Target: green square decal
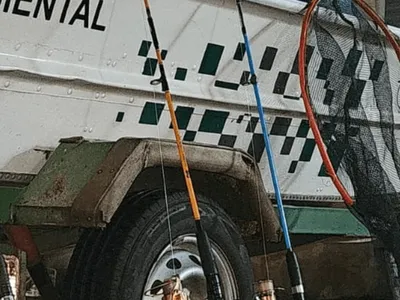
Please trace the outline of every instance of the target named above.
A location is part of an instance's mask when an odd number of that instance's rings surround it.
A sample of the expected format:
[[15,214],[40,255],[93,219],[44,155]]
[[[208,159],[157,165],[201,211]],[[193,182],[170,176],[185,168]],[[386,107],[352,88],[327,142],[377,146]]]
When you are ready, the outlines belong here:
[[[177,117],[178,128],[181,129],[187,129],[189,122],[193,113],[194,109],[193,107],[188,107],[178,106],[175,111],[176,119]],[[169,128],[172,128],[172,123],[171,123]]]
[[204,74],[211,75],[215,75],[217,71],[224,49],[224,46],[216,44],[210,43],[209,42],[204,53],[199,70],[199,73]]
[[146,102],[146,103],[142,111],[142,113],[139,122],[141,124],[157,125],[165,105],[165,104],[149,102]]
[[142,74],[145,75],[150,76],[154,76],[155,72],[156,74],[157,64],[157,59],[151,58],[147,58],[145,62]]
[[124,112],[118,112],[116,119],[116,122],[122,122],[125,114]]
[[307,162],[311,161],[312,155],[314,151],[316,143],[314,139],[306,139],[302,151],[300,155],[300,159],[298,160]]
[[310,128],[309,125],[308,120],[302,120],[297,132],[296,137],[301,137],[306,138],[308,134]]
[[152,44],[152,42],[151,41],[143,40],[140,47],[138,54],[138,55],[143,57],[147,57],[148,54],[151,46]]
[[200,126],[199,131],[205,132],[216,133],[222,133],[224,127],[228,116],[229,112],[222,111],[206,110],[203,116]]
[[184,136],[183,139],[185,141],[191,142],[195,140],[196,134],[196,132],[194,131],[187,131]]
[[175,79],[178,80],[184,81],[186,77],[187,73],[187,69],[183,68],[177,68],[175,75]]

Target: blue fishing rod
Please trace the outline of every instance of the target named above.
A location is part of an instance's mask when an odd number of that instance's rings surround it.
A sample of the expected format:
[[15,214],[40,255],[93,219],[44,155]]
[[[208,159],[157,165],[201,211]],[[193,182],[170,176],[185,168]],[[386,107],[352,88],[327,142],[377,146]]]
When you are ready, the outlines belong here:
[[247,55],[250,72],[250,76],[249,83],[253,85],[254,93],[256,99],[258,112],[265,144],[265,148],[268,158],[271,176],[279,213],[280,222],[282,229],[287,252],[286,255],[286,259],[288,271],[291,283],[292,293],[294,300],[304,300],[304,289],[300,269],[296,255],[292,248],[291,241],[287,224],[278,180],[271,146],[268,132],[268,128],[266,123],[257,80],[251,50],[250,44],[246,28],[242,9],[241,0],[236,0],[239,15],[241,24],[241,28],[244,40],[245,47],[245,51]]

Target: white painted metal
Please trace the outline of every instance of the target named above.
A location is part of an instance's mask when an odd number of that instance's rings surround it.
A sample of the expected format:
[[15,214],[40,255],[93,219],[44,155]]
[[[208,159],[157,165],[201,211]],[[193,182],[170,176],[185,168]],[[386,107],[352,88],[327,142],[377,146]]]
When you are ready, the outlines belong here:
[[[306,3],[302,1],[296,0],[247,0],[247,1],[260,4],[266,6],[278,9],[292,13],[301,13],[304,9],[306,7]],[[385,9],[385,0],[367,0],[366,2],[373,8],[375,9],[378,14],[382,17],[384,17]],[[392,26],[388,26],[393,33],[400,37],[400,29],[396,27]]]
[[[138,124],[144,104],[148,101],[163,103],[163,97],[159,86],[153,87],[148,82],[159,75],[145,77],[142,72],[146,58],[138,55],[142,40],[151,40],[141,1],[115,0],[106,1],[98,0],[90,1],[87,29],[84,21],[73,17],[76,10],[89,1],[71,0],[66,13],[64,22],[60,22],[66,1],[25,1],[11,0],[0,3],[0,171],[37,173],[43,163],[46,155],[39,149],[47,149],[56,147],[60,138],[79,135],[89,138],[115,140],[124,136],[173,138],[168,114],[163,113],[158,126]],[[241,87],[236,91],[214,87],[215,79],[238,83],[243,70],[247,70],[247,61],[232,60],[238,43],[242,38],[234,1],[206,0],[151,0],[152,8],[162,49],[169,49],[165,63],[176,105],[195,107],[187,130],[197,130],[205,109],[229,111],[229,116],[222,133],[238,136],[235,147],[247,150],[252,135],[245,130],[250,117],[245,116],[243,122],[238,122],[239,116],[249,112],[256,116],[255,104],[251,87]],[[301,16],[282,10],[290,10],[295,1],[253,0],[281,6],[279,10],[264,5],[245,3],[244,7],[249,34],[252,44],[255,63],[259,65],[266,46],[279,48],[272,70],[258,70],[263,104],[266,108],[270,127],[277,115],[284,115],[294,118],[288,133],[295,137],[301,119],[305,119],[302,101],[292,101],[272,93],[275,81],[280,71],[289,72],[297,53]],[[291,162],[298,159],[305,139],[296,139],[291,154],[284,156],[279,154],[285,137],[271,136],[283,193],[321,196],[321,197],[338,195],[328,178],[318,177],[321,160],[316,148],[310,163],[300,163],[295,174],[288,173]],[[216,76],[199,74],[199,68],[208,42],[225,46]],[[214,145],[218,143],[221,134],[198,132],[195,141]],[[286,94],[296,97],[300,96],[298,77],[293,75],[289,80]],[[260,163],[267,189],[272,191],[265,154]],[[185,81],[173,80],[178,67],[188,69]],[[43,6],[54,2],[54,8],[51,17],[46,21]],[[125,113],[123,122],[115,122],[118,111]],[[93,25],[106,26],[104,31],[92,29]],[[8,12],[4,12],[6,3],[11,3]],[[154,58],[154,49],[151,48],[148,56]],[[27,16],[20,15],[22,10],[26,12]],[[39,13],[35,16],[36,6]]]
[[293,13],[299,13],[305,9],[307,3],[301,1],[295,0],[281,0],[283,1],[277,0],[247,0],[250,2],[256,3],[285,11]]

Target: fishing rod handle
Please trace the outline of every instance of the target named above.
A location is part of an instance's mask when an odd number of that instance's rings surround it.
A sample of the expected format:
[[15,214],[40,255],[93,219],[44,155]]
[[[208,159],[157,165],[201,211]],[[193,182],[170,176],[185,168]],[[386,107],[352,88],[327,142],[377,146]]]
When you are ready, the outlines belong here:
[[206,278],[207,286],[208,300],[223,300],[221,284],[218,272],[216,268],[212,253],[211,246],[208,236],[202,225],[200,221],[196,221],[197,235],[197,240],[200,257],[204,274]]
[[286,257],[287,264],[289,276],[290,277],[291,287],[292,296],[294,300],[305,300],[304,292],[304,288],[302,280],[301,273],[299,265],[296,254],[290,249],[291,250],[287,250]]

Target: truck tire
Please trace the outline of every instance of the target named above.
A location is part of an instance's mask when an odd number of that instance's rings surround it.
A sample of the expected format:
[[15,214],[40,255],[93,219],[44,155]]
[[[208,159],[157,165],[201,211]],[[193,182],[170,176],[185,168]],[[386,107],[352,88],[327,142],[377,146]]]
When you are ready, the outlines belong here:
[[[128,198],[118,211],[107,228],[103,230],[94,229],[86,230],[78,242],[70,263],[65,281],[63,300],[82,299],[123,300],[140,299],[145,300],[156,299],[153,294],[159,290],[153,288],[163,281],[176,273],[180,275],[184,287],[190,291],[191,300],[207,299],[205,281],[200,264],[195,235],[195,227],[187,195],[181,191],[168,194],[168,213],[167,213],[164,192],[154,191]],[[225,299],[253,299],[253,277],[251,264],[247,250],[236,226],[229,217],[217,204],[199,194],[198,198],[203,224],[211,241],[214,255],[221,278]],[[143,296],[146,291],[151,296]],[[171,239],[173,247],[171,251]]]

